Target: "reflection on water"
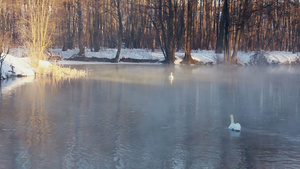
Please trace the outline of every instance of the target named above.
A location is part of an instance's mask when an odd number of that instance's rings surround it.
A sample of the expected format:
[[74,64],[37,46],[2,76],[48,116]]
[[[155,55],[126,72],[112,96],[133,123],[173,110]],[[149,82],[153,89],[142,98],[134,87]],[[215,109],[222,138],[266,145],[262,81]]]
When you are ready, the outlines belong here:
[[[300,72],[295,68],[248,68],[236,67],[232,68],[220,67],[207,68],[201,67],[179,67],[123,65],[90,65],[79,67],[83,69],[89,68],[90,74],[88,78],[57,81],[46,79],[38,79],[0,95],[0,168],[136,168],[300,168],[300,135],[299,126]],[[235,121],[241,123],[242,131],[238,133],[229,131],[230,114],[234,114]],[[168,77],[173,71],[174,79],[171,85]]]

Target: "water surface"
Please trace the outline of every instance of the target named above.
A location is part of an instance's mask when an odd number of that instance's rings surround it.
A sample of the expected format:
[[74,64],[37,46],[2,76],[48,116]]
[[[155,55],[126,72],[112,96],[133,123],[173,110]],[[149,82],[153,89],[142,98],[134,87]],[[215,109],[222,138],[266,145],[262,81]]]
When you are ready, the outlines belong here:
[[[169,67],[158,65],[86,65],[77,67],[89,70],[89,76],[85,78],[64,80],[38,79],[0,94],[0,169],[19,168],[124,168],[144,169],[149,168],[287,168],[300,168],[300,69],[296,67],[269,67],[265,68],[253,67]],[[242,131],[238,133],[229,131],[230,114],[234,115],[236,121],[242,125]],[[167,77],[172,71],[174,75],[174,80],[171,84]]]

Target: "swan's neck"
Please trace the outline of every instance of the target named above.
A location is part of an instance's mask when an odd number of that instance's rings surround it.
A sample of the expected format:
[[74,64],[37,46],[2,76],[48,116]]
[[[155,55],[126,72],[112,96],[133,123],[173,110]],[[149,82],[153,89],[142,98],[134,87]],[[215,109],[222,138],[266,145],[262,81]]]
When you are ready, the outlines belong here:
[[233,115],[230,115],[231,123],[234,123],[234,119]]

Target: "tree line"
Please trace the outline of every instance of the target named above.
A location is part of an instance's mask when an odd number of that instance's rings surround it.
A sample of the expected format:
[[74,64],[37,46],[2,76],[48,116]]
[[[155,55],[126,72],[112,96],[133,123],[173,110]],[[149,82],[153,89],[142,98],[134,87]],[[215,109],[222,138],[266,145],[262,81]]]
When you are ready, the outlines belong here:
[[[185,50],[184,63],[193,63],[191,56],[191,50],[214,50],[218,53],[224,53],[224,63],[237,63],[237,51],[285,51],[300,52],[300,0],[0,0],[0,44],[17,47],[24,46],[29,43],[43,50],[47,47],[60,48],[64,51],[76,48],[81,49],[77,56],[84,56],[84,49],[88,48],[96,52],[104,48],[119,48],[114,61],[118,61],[122,44],[127,48],[144,48],[152,50],[161,49],[165,57],[165,63],[174,63],[176,50]],[[45,36],[52,41],[47,41]]]

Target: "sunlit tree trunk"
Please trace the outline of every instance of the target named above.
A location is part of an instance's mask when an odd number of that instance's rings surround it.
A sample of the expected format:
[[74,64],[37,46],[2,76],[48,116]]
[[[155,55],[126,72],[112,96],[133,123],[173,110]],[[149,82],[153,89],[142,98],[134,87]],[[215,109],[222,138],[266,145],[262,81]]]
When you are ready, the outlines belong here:
[[122,44],[123,32],[122,17],[120,6],[120,0],[116,0],[115,2],[114,0],[117,11],[118,25],[118,41],[117,52],[115,57],[114,62],[119,62],[119,60]]
[[78,37],[79,53],[78,52],[77,56],[84,56],[85,52],[83,42],[83,21],[82,16],[81,1],[79,0],[76,1],[77,5],[77,9],[78,21]]

